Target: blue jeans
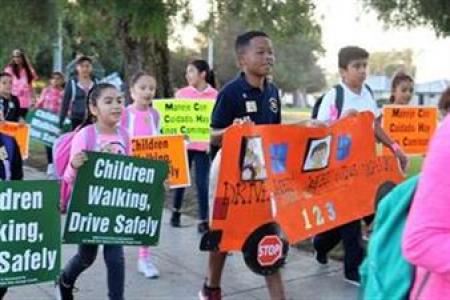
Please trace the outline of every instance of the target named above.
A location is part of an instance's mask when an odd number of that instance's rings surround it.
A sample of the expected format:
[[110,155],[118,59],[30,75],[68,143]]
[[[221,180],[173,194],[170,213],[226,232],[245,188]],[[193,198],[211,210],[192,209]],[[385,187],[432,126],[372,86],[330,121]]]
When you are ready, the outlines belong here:
[[[123,246],[119,245],[103,245],[104,258],[107,270],[108,297],[112,300],[124,300],[124,295],[125,268]],[[62,272],[62,279],[65,284],[72,286],[74,285],[76,280],[80,274],[93,264],[96,258],[99,245],[81,244],[78,248],[78,253],[67,263]]]
[[[208,212],[209,208],[208,201],[209,170],[210,166],[210,159],[208,154],[204,151],[188,150],[188,154],[189,168],[191,168],[193,161],[195,164],[195,171],[197,194],[198,194],[199,220],[204,221],[208,221]],[[180,188],[175,190],[173,206],[176,211],[180,210],[183,200],[185,188]]]

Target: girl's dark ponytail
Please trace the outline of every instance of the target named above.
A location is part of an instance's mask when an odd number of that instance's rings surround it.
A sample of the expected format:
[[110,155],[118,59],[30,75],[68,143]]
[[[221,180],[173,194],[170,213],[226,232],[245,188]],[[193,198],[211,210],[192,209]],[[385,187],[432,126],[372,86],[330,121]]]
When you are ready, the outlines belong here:
[[201,72],[205,72],[205,80],[210,86],[214,88],[216,87],[215,80],[215,76],[213,70],[211,70],[209,64],[204,60],[194,60],[189,63],[189,64],[193,66],[201,73]]
[[210,69],[209,72],[206,73],[206,77],[205,79],[208,84],[212,87],[215,88],[216,86],[215,76],[214,71]]

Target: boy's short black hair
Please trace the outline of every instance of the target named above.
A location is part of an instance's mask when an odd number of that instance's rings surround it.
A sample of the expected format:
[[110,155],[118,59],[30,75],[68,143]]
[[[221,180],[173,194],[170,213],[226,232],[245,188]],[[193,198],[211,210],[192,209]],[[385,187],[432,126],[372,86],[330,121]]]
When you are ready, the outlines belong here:
[[11,74],[10,74],[6,72],[0,72],[0,78],[5,77],[12,77]]
[[82,64],[82,63],[87,61],[88,62],[91,64],[93,63],[92,59],[88,56],[84,55],[81,56],[76,59],[76,65],[78,65]]
[[247,32],[242,34],[237,37],[235,43],[235,52],[237,55],[241,55],[245,49],[245,48],[249,46],[251,40],[256,37],[264,37],[269,38],[269,37],[265,32],[259,31],[249,31]]
[[369,54],[365,49],[355,46],[348,46],[343,48],[342,47],[339,51],[338,56],[338,64],[339,68],[343,69],[347,68],[351,61],[361,59],[367,59],[369,58]]

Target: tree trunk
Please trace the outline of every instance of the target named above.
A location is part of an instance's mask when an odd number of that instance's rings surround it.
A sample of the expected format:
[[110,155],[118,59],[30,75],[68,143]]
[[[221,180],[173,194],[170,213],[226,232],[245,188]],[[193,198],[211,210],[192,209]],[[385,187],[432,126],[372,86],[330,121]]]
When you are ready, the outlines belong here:
[[167,43],[167,39],[161,41],[149,36],[137,40],[129,35],[128,20],[119,20],[118,25],[118,30],[120,42],[124,56],[124,69],[126,81],[135,73],[139,71],[144,71],[154,76],[157,82],[157,97],[170,97],[173,95],[173,91],[170,76],[169,64],[170,54]]

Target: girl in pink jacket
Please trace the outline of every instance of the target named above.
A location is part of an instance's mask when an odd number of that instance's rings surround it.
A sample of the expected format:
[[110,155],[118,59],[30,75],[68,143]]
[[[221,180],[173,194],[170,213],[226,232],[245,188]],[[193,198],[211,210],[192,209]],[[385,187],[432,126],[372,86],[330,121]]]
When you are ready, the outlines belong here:
[[403,252],[406,259],[416,266],[416,273],[413,288],[410,295],[410,299],[450,299],[450,181],[449,170],[450,148],[450,117],[447,116],[431,141],[427,155],[425,159],[419,183],[407,221],[403,239]]

